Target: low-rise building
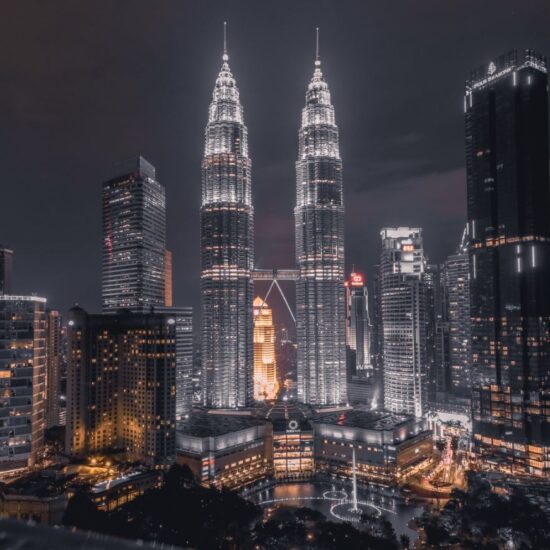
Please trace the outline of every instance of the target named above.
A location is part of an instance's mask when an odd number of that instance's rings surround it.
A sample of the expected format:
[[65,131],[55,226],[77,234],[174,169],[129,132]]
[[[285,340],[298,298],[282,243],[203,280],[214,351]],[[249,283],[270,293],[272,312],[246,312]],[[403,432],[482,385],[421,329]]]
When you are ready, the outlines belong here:
[[158,470],[137,470],[108,480],[102,481],[94,485],[89,492],[90,497],[98,509],[105,511],[112,511],[141,495],[146,491],[150,489],[159,488],[162,484],[162,473]]
[[265,478],[272,474],[272,437],[273,431],[271,422],[249,416],[222,414],[210,414],[201,412],[192,414],[188,420],[178,426],[176,434],[177,463],[188,465],[198,481],[206,485],[236,489]]
[[310,411],[305,405],[285,402],[277,402],[266,409],[264,413],[266,418],[273,424],[273,469],[275,479],[279,481],[288,480],[298,480],[310,478],[314,473],[313,428],[308,419]]
[[9,484],[3,484],[0,488],[0,517],[26,521],[31,520],[37,523],[53,525],[61,523],[68,500],[66,492],[66,484],[68,477],[63,475],[58,471],[51,470],[34,473],[21,477]]
[[347,477],[351,476],[353,450],[355,450],[356,468],[358,480],[387,484],[397,482],[402,478],[415,466],[431,457],[433,450],[432,434],[427,428],[425,421],[410,415],[398,414],[382,411],[343,410],[338,412],[317,416],[311,420],[314,428],[314,453],[316,473]]

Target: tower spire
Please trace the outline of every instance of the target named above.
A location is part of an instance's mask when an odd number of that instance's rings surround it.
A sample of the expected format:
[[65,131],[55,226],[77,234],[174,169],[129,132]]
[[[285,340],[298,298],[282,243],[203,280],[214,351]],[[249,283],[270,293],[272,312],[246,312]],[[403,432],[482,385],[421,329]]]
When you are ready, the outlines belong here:
[[320,65],[319,48],[319,27],[316,27],[316,50],[315,65],[318,66]]
[[227,23],[228,22],[224,21],[223,26],[223,58],[222,56],[223,61],[228,61],[229,57],[228,58],[227,47]]

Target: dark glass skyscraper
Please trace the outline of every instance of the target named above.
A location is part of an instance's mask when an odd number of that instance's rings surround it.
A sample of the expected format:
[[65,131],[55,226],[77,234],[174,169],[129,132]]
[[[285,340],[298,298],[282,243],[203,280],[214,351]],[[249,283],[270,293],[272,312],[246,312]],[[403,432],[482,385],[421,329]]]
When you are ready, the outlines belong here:
[[0,294],[12,294],[12,284],[13,262],[13,252],[10,248],[0,245]]
[[345,283],[346,290],[347,324],[346,336],[347,346],[355,352],[355,356],[354,373],[369,378],[373,376],[373,368],[371,358],[371,325],[369,313],[369,306],[368,293],[364,278],[361,274],[352,272],[349,279]]
[[229,66],[227,52],[224,50],[222,67],[216,80],[205,133],[205,147],[202,168],[201,242],[202,256],[201,292],[202,296],[202,354],[203,404],[212,408],[237,408],[249,406],[253,399],[253,321],[252,317],[253,287],[251,277],[254,261],[254,220],[251,193],[251,162],[248,156],[248,138],[237,86]]
[[547,474],[550,461],[550,294],[550,211],[547,73],[545,58],[529,50],[521,57],[513,50],[473,72],[466,84],[465,101],[466,147],[470,249],[470,273],[473,397],[473,428],[476,451],[483,459],[489,455],[498,455],[497,463],[508,470]]
[[317,55],[313,76],[308,86],[299,135],[299,150],[296,164],[297,188],[295,215],[297,264],[300,272],[297,289],[298,392],[298,400],[311,405],[326,406],[346,403],[345,295],[344,282],[344,214],[342,166],[339,149],[338,129],[329,89],[321,71],[321,63]]
[[102,300],[103,312],[114,312],[121,308],[125,308],[135,311],[148,311],[151,306],[161,306],[165,304],[165,250],[166,234],[165,189],[155,178],[155,168],[142,157],[138,157],[127,164],[120,166],[120,175],[103,184],[103,239]]

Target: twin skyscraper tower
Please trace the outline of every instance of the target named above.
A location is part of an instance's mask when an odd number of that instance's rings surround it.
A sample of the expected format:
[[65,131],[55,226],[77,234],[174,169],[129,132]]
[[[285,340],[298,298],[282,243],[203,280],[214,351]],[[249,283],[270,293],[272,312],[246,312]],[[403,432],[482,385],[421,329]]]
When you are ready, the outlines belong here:
[[[224,40],[223,63],[215,84],[205,132],[205,149],[202,167],[201,246],[202,341],[203,403],[206,407],[221,409],[245,408],[253,404],[253,282],[255,277],[254,240],[254,211],[252,199],[251,162],[248,151],[248,136],[236,81],[229,67],[229,58]],[[296,162],[296,205],[295,210],[296,270],[285,270],[286,277],[296,281],[296,329],[298,349],[298,401],[321,407],[346,404],[345,300],[344,279],[344,210],[342,172],[337,124],[328,86],[322,74],[317,40],[317,51],[313,74],[307,89],[299,133],[298,158]]]

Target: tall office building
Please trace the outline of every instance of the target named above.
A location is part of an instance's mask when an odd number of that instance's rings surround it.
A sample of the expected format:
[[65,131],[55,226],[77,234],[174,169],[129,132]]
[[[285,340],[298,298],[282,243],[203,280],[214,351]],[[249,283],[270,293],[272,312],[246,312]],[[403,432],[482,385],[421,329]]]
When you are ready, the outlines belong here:
[[62,351],[62,322],[60,313],[56,310],[48,310],[46,314],[46,379],[45,402],[45,427],[49,428],[60,424],[60,405],[61,383]]
[[142,157],[138,157],[119,167],[119,175],[103,184],[103,245],[102,268],[102,304],[104,313],[115,312],[121,308],[125,308],[135,311],[148,311],[151,306],[165,305],[165,248],[166,234],[165,189],[155,178],[155,168]]
[[354,374],[361,375],[367,378],[373,376],[373,369],[370,350],[371,346],[371,325],[369,313],[368,293],[364,278],[361,274],[352,272],[349,279],[345,282],[346,294],[347,321],[346,334],[346,340],[347,346],[355,352],[355,357]]
[[550,460],[550,293],[548,289],[550,278],[550,212],[547,68],[545,58],[529,50],[523,56],[512,50],[474,71],[465,85],[465,111],[470,270],[472,370],[474,389],[472,400],[474,445],[480,459],[512,471],[548,475]]
[[131,460],[138,460],[153,465],[170,464],[175,458],[176,357],[176,319],[169,314],[151,313],[87,314],[83,309],[76,307],[69,312],[68,329],[69,363],[67,382],[67,410],[66,451],[77,456],[114,450],[125,451]]
[[467,242],[464,237],[455,254],[449,256],[442,266],[442,277],[441,284],[444,296],[446,338],[448,338],[448,342],[444,344],[446,351],[447,372],[446,381],[446,391],[457,397],[470,397],[472,388],[471,373],[471,345],[470,322],[470,287],[469,262]]
[[46,326],[45,309],[46,299],[33,296],[17,296],[0,294],[0,470],[4,471],[34,465],[39,458],[44,446],[44,429],[46,366],[46,355],[45,332]]
[[176,356],[176,420],[184,419],[191,412],[193,403],[193,307],[173,307],[156,308],[155,311],[162,312],[170,316],[175,320]]
[[374,274],[371,280],[371,297],[370,295],[372,331],[371,332],[371,356],[373,367],[373,380],[375,387],[373,399],[373,406],[377,408],[384,403],[383,366],[383,329],[381,309],[381,289],[380,266],[376,265],[374,268]]
[[205,147],[202,165],[201,247],[202,253],[201,295],[202,301],[202,348],[203,404],[212,408],[239,408],[251,405],[253,398],[253,322],[252,318],[253,288],[251,273],[254,263],[254,222],[251,192],[251,162],[248,156],[248,137],[237,85],[229,66],[227,51],[224,47],[222,67],[216,80],[205,133]]
[[420,418],[426,411],[427,399],[429,358],[427,346],[428,308],[429,301],[428,286],[425,275],[426,267],[421,228],[399,227],[397,228],[385,228],[381,231],[382,245],[380,264],[380,303],[383,332],[383,356],[384,400],[385,408],[392,412],[412,414]]
[[338,129],[329,89],[321,70],[321,62],[317,54],[313,76],[306,91],[306,100],[299,132],[299,148],[296,166],[297,187],[295,215],[296,239],[296,257],[299,270],[299,279],[296,284],[296,324],[298,348],[298,398],[300,402],[316,406],[328,406],[346,403],[346,345],[344,271],[344,214],[342,166],[339,149]]
[[0,245],[0,294],[12,294],[12,283],[13,261],[13,252],[10,248]]
[[277,376],[275,349],[275,328],[273,322],[272,310],[266,302],[259,297],[253,301],[254,335],[254,400],[261,401],[268,399],[275,399],[277,395],[279,387]]

